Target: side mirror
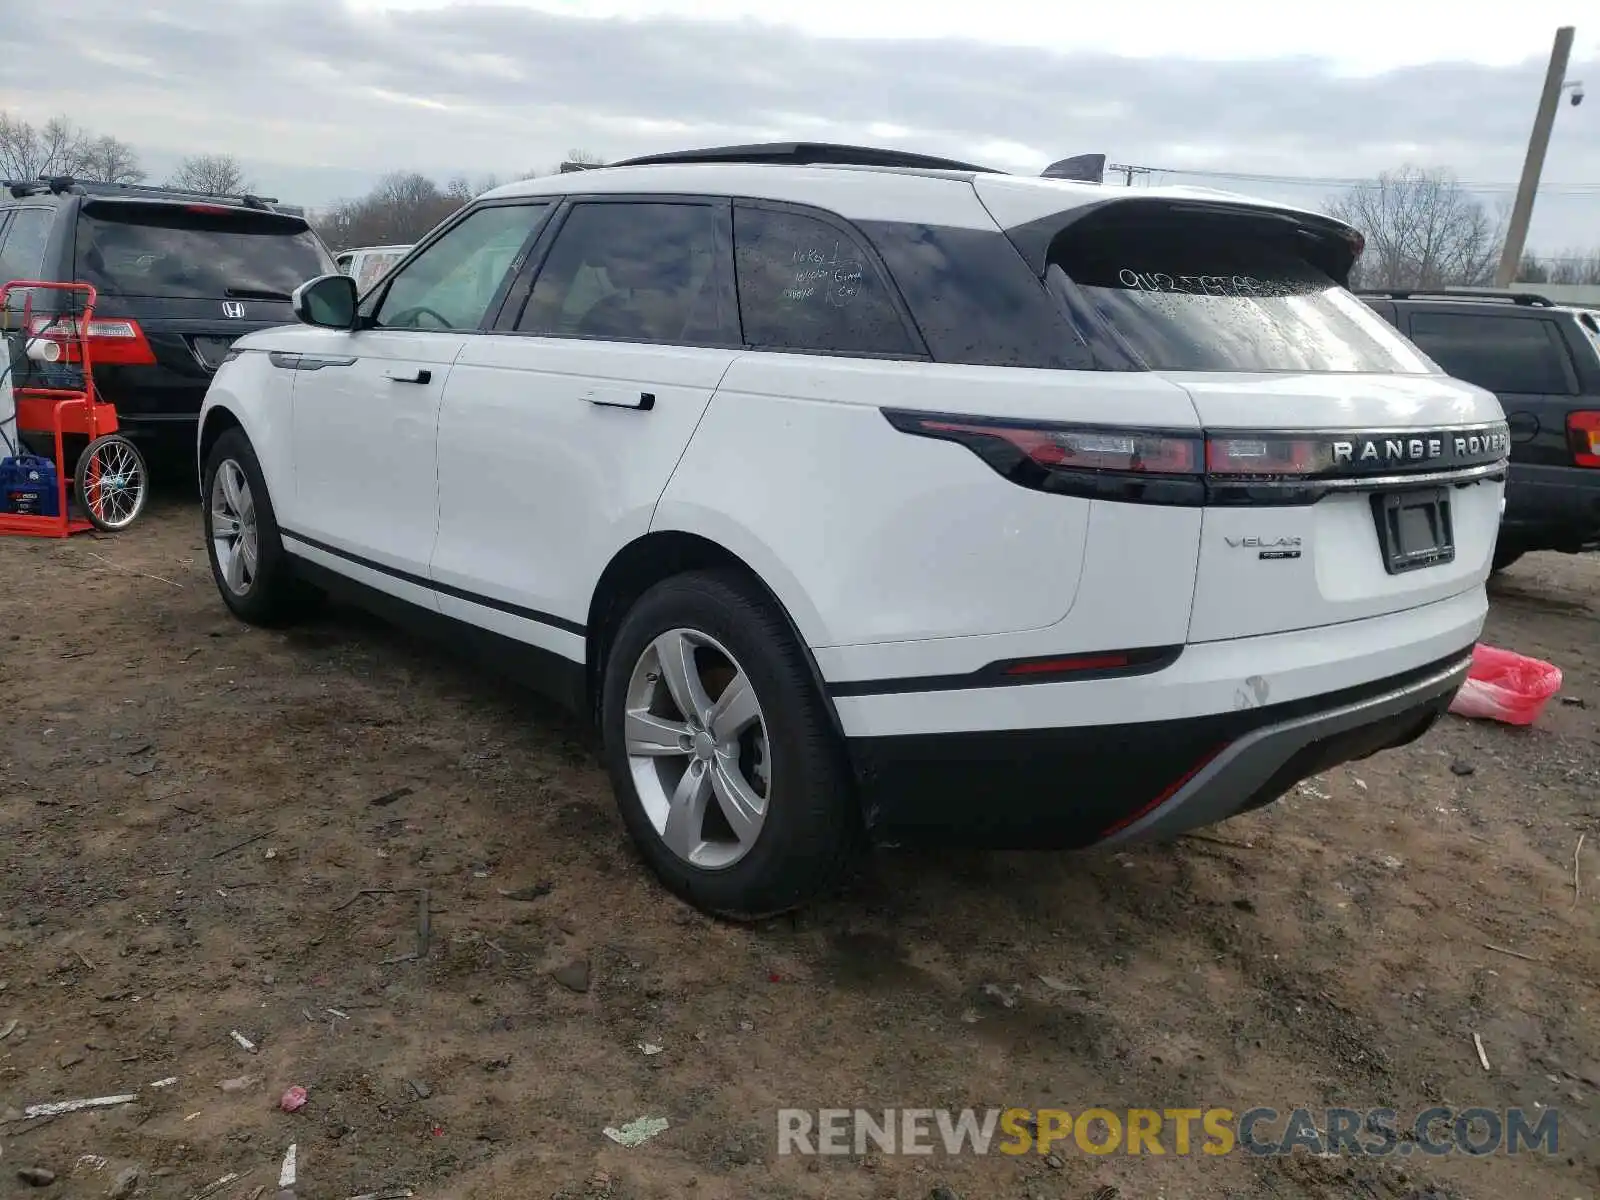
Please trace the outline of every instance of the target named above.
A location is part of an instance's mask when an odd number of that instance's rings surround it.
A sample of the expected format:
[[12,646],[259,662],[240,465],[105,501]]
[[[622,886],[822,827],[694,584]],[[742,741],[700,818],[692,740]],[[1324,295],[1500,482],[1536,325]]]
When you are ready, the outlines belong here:
[[313,326],[344,330],[353,329],[356,323],[358,296],[355,281],[349,276],[336,273],[315,278],[299,286],[292,294],[292,305],[296,318],[301,322]]

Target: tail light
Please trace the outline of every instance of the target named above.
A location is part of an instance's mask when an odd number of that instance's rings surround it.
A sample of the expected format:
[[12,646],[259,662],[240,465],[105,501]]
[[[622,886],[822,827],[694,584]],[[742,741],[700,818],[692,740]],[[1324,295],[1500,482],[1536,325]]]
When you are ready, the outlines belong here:
[[[1172,505],[1308,504],[1337,488],[1365,485],[1377,478],[1474,467],[1480,474],[1502,471],[1509,438],[1504,422],[1473,438],[1470,450],[1460,450],[1441,434],[1386,436],[1381,440],[1389,459],[1358,439],[1342,441],[1327,434],[1252,433],[1112,429],[886,410],[883,415],[901,432],[963,444],[1011,482],[1042,491],[1093,498]],[[1592,456],[1585,465],[1600,466],[1600,413],[1585,413],[1583,454]]]
[[156,359],[144,333],[136,321],[122,318],[91,318],[81,330],[79,318],[67,316],[37,316],[32,319],[30,334],[32,338],[55,342],[61,346],[60,362],[78,362],[80,338],[88,342],[91,361],[96,365],[152,365]]
[[1172,504],[1202,504],[1204,441],[1194,433],[1048,426],[1002,420],[960,418],[885,409],[885,416],[894,427],[909,434],[956,442],[969,448],[1003,476],[1021,485],[1048,492]]
[[1566,425],[1570,449],[1576,466],[1591,468],[1600,468],[1600,411],[1579,411],[1568,414]]

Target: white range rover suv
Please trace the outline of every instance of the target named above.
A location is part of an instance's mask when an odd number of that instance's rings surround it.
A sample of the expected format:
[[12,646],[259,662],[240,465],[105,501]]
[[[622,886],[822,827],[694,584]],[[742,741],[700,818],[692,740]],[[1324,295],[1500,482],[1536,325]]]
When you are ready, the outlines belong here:
[[1510,443],[1495,397],[1447,376],[1343,286],[1362,246],[1358,232],[1322,216],[1224,193],[1024,177],[917,155],[810,143],[674,153],[497,188],[440,225],[367,295],[341,274],[307,282],[294,297],[300,324],[245,336],[210,388],[199,435],[207,541],[222,600],[246,622],[281,623],[330,590],[455,636],[596,721],[625,826],[667,887],[710,912],[748,918],[801,905],[830,887],[861,846],[931,839],[994,847],[1068,847],[1170,836],[1270,802],[1309,774],[1418,738],[1450,703],[1481,630]]

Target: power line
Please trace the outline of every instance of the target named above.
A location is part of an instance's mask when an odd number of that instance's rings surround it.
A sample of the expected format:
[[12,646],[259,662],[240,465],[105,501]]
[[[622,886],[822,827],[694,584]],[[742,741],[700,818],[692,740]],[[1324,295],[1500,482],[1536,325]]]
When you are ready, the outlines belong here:
[[1125,164],[1106,164],[1105,171],[1121,173],[1124,175],[1124,184],[1129,187],[1133,186],[1134,175],[1149,176],[1156,168]]

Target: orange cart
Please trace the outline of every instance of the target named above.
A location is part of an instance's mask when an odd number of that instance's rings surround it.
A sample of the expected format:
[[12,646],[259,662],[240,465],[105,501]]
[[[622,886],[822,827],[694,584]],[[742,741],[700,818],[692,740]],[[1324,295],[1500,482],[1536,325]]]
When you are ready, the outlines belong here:
[[[21,378],[12,370],[12,390],[16,413],[17,445],[8,452],[22,455],[22,433],[51,437],[57,489],[53,513],[15,513],[0,495],[0,534],[63,538],[93,529],[114,532],[129,527],[143,511],[148,491],[148,472],[141,452],[119,431],[115,405],[102,402],[95,390],[89,342],[95,323],[96,288],[88,284],[18,280],[0,285],[0,319],[7,319],[7,342],[20,337],[28,372]],[[89,439],[72,473],[66,458],[65,439],[76,434]],[[65,302],[35,310],[34,299],[39,292],[57,292]],[[9,301],[21,295],[20,328],[9,327],[16,314]],[[19,358],[14,352],[0,370],[10,370]]]

